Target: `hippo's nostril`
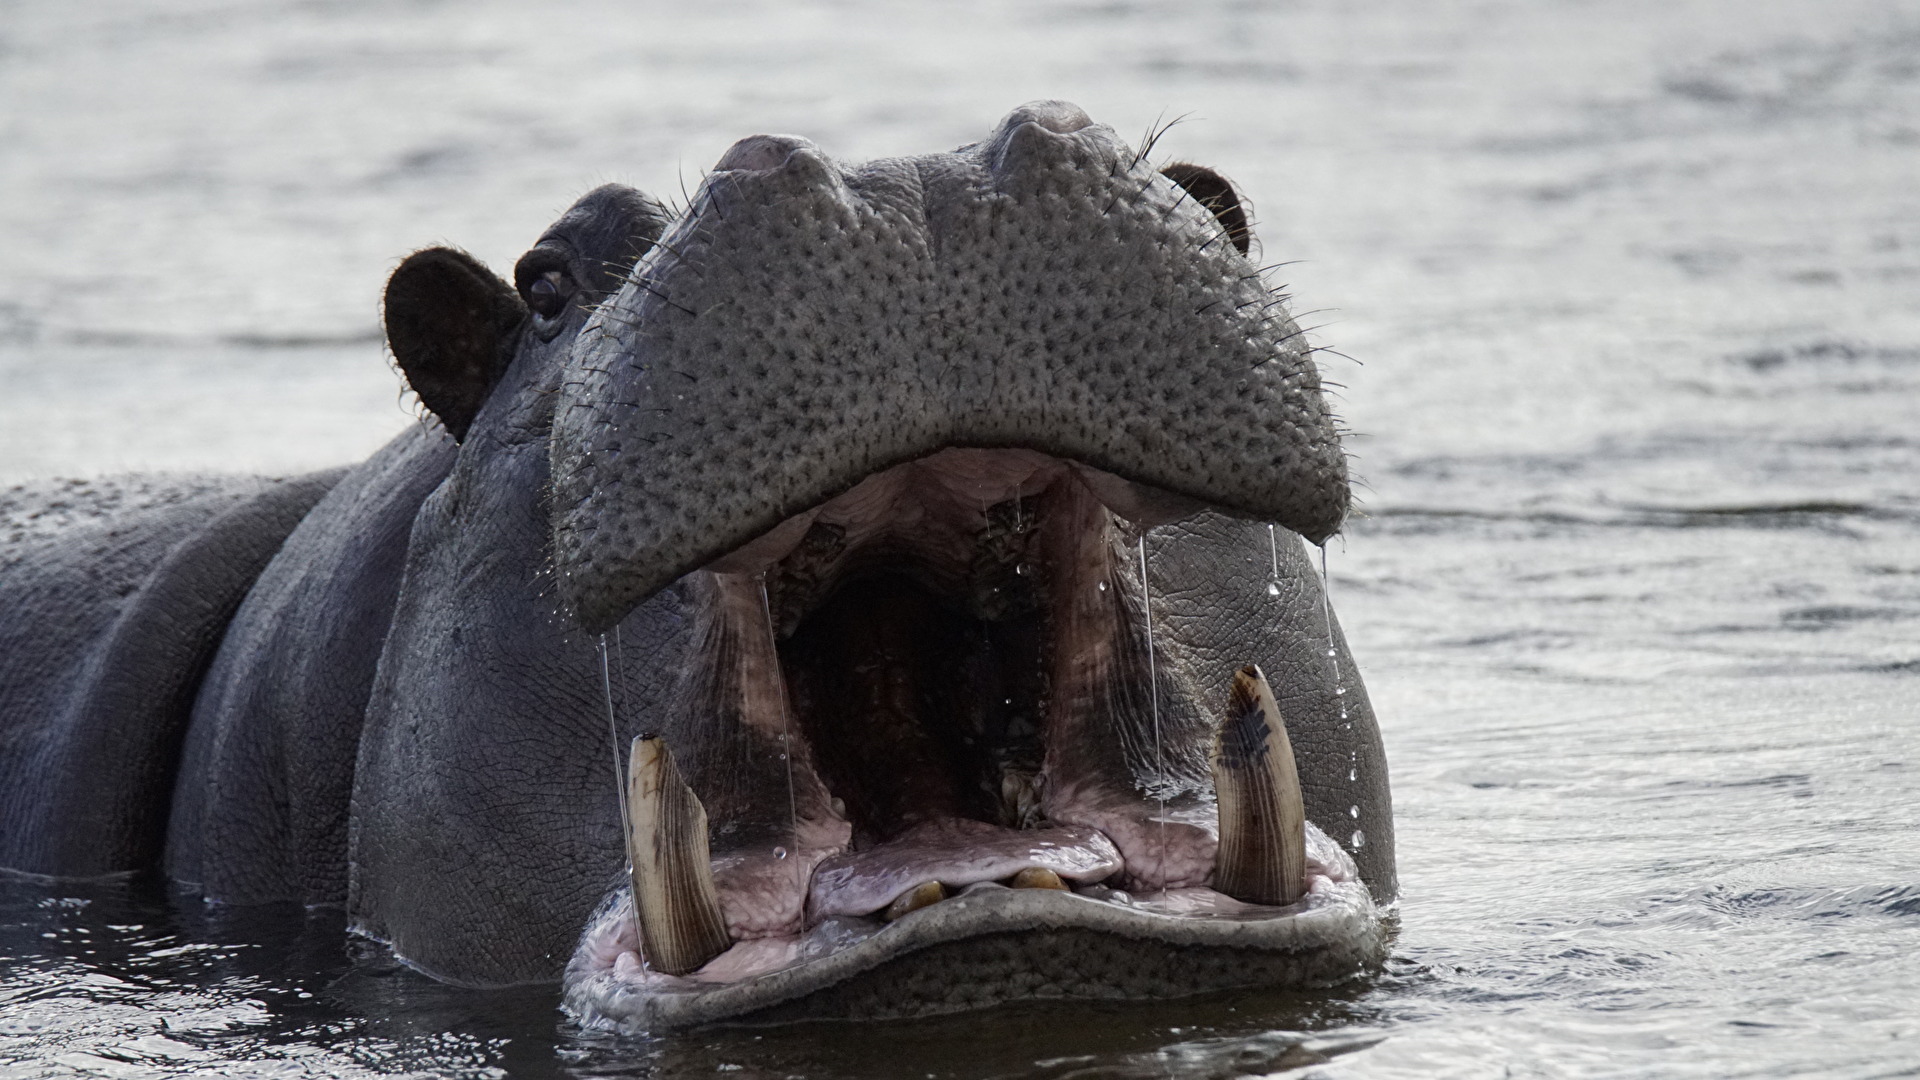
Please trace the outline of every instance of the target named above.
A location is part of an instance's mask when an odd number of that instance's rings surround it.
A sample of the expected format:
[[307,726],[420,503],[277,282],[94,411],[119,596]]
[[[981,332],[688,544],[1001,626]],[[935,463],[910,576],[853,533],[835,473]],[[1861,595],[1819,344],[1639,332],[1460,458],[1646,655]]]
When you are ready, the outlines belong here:
[[1082,109],[1073,103],[1059,100],[1041,100],[1027,103],[1012,111],[1002,125],[1002,129],[1010,129],[1025,123],[1033,123],[1057,134],[1069,134],[1090,126],[1094,122]]
[[812,141],[802,137],[789,135],[753,135],[738,141],[720,158],[715,167],[716,171],[738,170],[749,171],[765,171],[781,167],[795,151],[802,149],[818,149]]

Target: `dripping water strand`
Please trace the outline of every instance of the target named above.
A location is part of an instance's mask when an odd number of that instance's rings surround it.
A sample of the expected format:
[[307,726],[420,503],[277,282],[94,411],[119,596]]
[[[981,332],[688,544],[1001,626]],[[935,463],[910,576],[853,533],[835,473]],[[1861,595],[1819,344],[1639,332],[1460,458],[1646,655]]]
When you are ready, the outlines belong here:
[[622,834],[624,839],[623,854],[629,858],[628,872],[631,873],[632,825],[629,811],[625,777],[620,755],[619,737],[613,700],[606,635],[603,633],[598,640],[603,681],[603,692],[609,729],[609,734]]
[[620,624],[616,624],[613,629],[613,647],[612,666],[620,669],[622,677],[616,685],[620,691],[617,702],[618,715],[629,715],[628,687],[626,680],[626,669],[624,659],[624,649]]
[[1327,548],[1322,544],[1320,551],[1322,586],[1323,616],[1327,634],[1327,655],[1333,673],[1336,699],[1339,706],[1339,715],[1344,724],[1348,718],[1342,672],[1339,664],[1330,599],[1330,577],[1327,567]]
[[[1352,727],[1346,700],[1347,689],[1344,685],[1335,635],[1335,626],[1331,610],[1331,591],[1327,549],[1323,543],[1320,548],[1320,567],[1322,583],[1323,616],[1327,634],[1327,656],[1332,669],[1335,688],[1334,692],[1343,731],[1350,731]],[[1349,838],[1349,850],[1357,852],[1365,843],[1365,832],[1358,827],[1359,805],[1357,800],[1349,805],[1349,816],[1356,825]],[[1349,738],[1349,783],[1356,783],[1358,779],[1358,759],[1357,746]]]
[[1146,543],[1147,530],[1143,528],[1139,536],[1139,554],[1143,615],[1146,632],[1150,700],[1156,776],[1156,798],[1159,812],[1157,817],[1163,890],[1167,864],[1166,843],[1166,776],[1157,683],[1157,664],[1154,642]]
[[780,731],[781,758],[784,765],[789,806],[790,848],[776,848],[774,854],[777,859],[793,858],[796,885],[800,886],[803,906],[805,894],[805,882],[800,880],[800,846],[794,776],[793,750],[790,735],[790,709],[787,689],[777,650],[777,636],[771,614],[770,600],[764,572],[757,575],[763,612],[768,635],[769,660],[774,666],[774,678],[781,724]]
[[1270,596],[1278,597],[1281,591],[1279,583],[1280,577],[1278,562],[1276,528],[1273,523],[1268,523],[1267,528],[1269,533],[1270,551],[1272,566],[1271,576],[1267,591]]
[[[620,671],[622,677],[611,685],[618,689],[615,717],[632,716],[621,626],[617,622],[613,629],[613,641],[612,666]],[[625,761],[621,756],[617,725],[613,725],[616,762]],[[628,794],[627,785],[621,784],[620,791],[624,799]],[[631,821],[626,815],[626,805],[623,800],[623,821]]]

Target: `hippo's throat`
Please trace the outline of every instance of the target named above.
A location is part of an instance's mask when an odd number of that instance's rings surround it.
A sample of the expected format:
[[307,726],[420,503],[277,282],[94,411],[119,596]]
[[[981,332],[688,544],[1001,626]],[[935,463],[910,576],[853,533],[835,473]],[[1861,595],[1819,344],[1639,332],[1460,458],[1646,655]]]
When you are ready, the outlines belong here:
[[[1093,933],[1115,918],[1145,934],[1167,920],[1289,918],[1307,909],[1250,905],[1211,889],[1219,832],[1209,760],[1220,710],[1197,701],[1176,636],[1157,631],[1142,553],[1148,522],[1130,517],[1172,504],[1088,468],[1031,451],[952,449],[874,475],[839,497],[798,515],[692,576],[681,586],[695,622],[694,651],[661,732],[710,819],[713,881],[732,946],[706,964],[671,973],[649,965],[632,901],[619,893],[592,927],[568,975],[582,1012],[606,1014],[605,994],[632,993],[671,1002],[688,993],[757,985],[781,1000],[814,992],[846,954],[896,961],[917,935],[931,934],[947,949],[977,934],[1031,931],[992,898],[1039,889],[1100,909],[1063,908]],[[1347,913],[1371,908],[1347,856],[1309,825],[1309,859],[1300,891]],[[1014,906],[1055,926],[1054,902],[1024,898]]]

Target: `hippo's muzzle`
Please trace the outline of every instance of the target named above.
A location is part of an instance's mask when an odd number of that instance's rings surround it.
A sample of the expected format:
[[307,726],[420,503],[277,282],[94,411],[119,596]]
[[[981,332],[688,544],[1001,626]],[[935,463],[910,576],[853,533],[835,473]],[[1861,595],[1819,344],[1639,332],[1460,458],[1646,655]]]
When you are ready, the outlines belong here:
[[1201,547],[1255,583],[1299,561],[1297,533],[1318,541],[1337,529],[1346,509],[1345,462],[1301,333],[1210,209],[1069,105],[1042,102],[1014,112],[984,144],[844,171],[802,139],[757,136],[731,149],[677,223],[590,321],[571,358],[552,437],[554,568],[563,600],[588,630],[613,632],[638,603],[672,589],[694,630],[672,710],[633,746],[626,791],[632,876],[603,903],[567,971],[569,1007],[595,1021],[660,1028],[723,1019],[916,1015],[1019,997],[1150,997],[1245,985],[1328,985],[1378,961],[1384,942],[1373,900],[1350,855],[1307,820],[1278,688],[1257,667],[1155,611],[1173,591],[1155,565]]

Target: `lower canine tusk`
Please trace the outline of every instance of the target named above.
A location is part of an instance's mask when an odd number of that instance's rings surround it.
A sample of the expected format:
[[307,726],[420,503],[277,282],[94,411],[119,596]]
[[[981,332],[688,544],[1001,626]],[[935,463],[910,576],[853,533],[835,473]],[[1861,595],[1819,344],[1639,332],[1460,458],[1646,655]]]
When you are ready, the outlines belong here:
[[632,742],[628,778],[630,824],[629,842],[636,919],[644,955],[654,971],[683,976],[702,967],[733,944],[720,907],[709,860],[708,823],[703,806],[682,777],[663,738],[643,735]]
[[1215,741],[1212,763],[1219,813],[1219,841],[1212,884],[1216,890],[1248,903],[1277,905],[1296,902],[1306,891],[1304,806],[1291,745],[1270,685],[1257,667],[1249,664],[1234,675],[1227,716]]

